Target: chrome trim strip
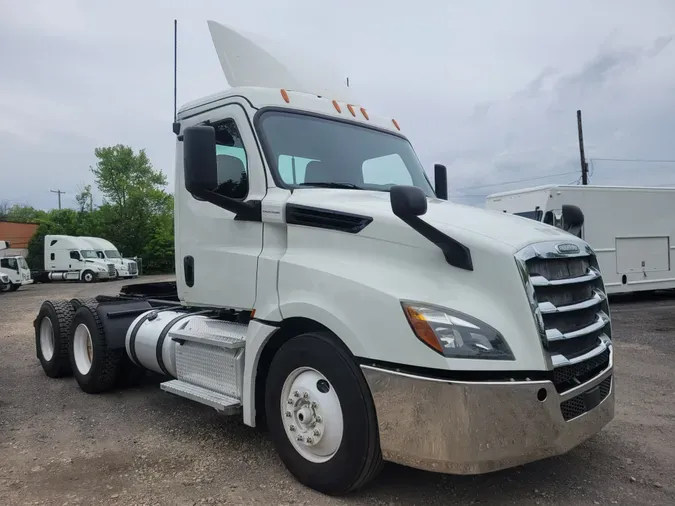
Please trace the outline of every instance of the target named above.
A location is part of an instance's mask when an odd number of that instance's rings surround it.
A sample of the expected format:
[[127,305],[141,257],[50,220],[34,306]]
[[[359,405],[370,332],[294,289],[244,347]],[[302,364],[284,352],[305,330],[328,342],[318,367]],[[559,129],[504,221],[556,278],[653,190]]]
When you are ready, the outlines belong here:
[[598,279],[601,275],[599,271],[593,267],[590,267],[587,274],[585,275],[573,278],[567,278],[555,280],[549,280],[543,276],[531,276],[531,280],[534,286],[558,286],[581,283]]
[[570,359],[560,354],[551,355],[553,366],[555,368],[576,364],[595,357],[599,355],[609,348],[611,348],[611,340],[604,334],[599,337],[601,344],[597,347],[582,355]]
[[609,322],[609,319],[601,310],[597,316],[596,320],[590,325],[572,332],[564,333],[561,332],[557,329],[547,329],[546,334],[548,341],[552,342],[576,338],[586,335],[601,329]]
[[558,307],[550,302],[544,302],[537,304],[542,314],[549,314],[569,312],[588,308],[601,303],[606,300],[606,296],[600,290],[593,290],[593,295],[590,299],[577,303]]

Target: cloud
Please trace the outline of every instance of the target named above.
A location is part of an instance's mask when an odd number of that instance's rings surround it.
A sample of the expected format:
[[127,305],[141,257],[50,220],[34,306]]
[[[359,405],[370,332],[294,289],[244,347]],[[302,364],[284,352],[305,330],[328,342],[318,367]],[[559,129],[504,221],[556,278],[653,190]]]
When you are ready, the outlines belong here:
[[[463,202],[481,205],[484,193],[549,182],[573,182],[579,167],[575,110],[582,109],[588,157],[675,159],[671,136],[675,128],[675,79],[673,29],[675,6],[671,0],[657,0],[641,6],[637,17],[632,0],[598,0],[591,5],[578,0],[546,2],[457,1],[444,4],[431,0],[419,0],[413,4],[400,2],[316,1],[231,3],[209,0],[192,3],[169,0],[100,2],[35,0],[31,2],[2,2],[0,17],[0,163],[3,175],[0,198],[49,208],[57,204],[49,189],[65,189],[64,204],[73,205],[78,185],[92,181],[89,171],[95,147],[120,143],[146,149],[152,161],[172,179],[175,139],[171,131],[173,108],[173,18],[179,19],[179,102],[185,102],[226,88],[206,25],[206,19],[216,19],[268,37],[310,44],[314,50],[348,69],[351,85],[369,111],[395,117],[412,141],[423,163],[430,170],[434,162],[447,163],[452,194]],[[611,183],[675,181],[675,164],[644,164],[594,161],[593,182]],[[500,181],[520,181],[497,186]]]

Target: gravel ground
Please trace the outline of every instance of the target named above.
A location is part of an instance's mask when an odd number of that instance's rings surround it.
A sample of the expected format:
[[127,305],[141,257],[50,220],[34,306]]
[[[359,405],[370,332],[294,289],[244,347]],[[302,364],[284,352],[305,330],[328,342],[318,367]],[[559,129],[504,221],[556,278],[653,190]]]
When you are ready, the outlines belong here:
[[169,505],[217,504],[312,504],[414,504],[418,505],[485,504],[631,504],[675,504],[675,356],[675,297],[612,301],[616,354],[617,408],[615,420],[599,435],[565,455],[518,468],[477,477],[444,476],[388,464],[377,480],[364,490],[344,498],[329,498],[302,487],[288,474],[277,457],[266,433],[245,426],[239,419],[218,416],[214,410],[162,392],[154,380],[133,389],[96,396],[81,392],[73,379],[51,380],[44,375],[35,356],[32,322],[43,299],[117,293],[123,281],[91,285],[73,284],[34,285],[0,295],[0,505],[146,504]]

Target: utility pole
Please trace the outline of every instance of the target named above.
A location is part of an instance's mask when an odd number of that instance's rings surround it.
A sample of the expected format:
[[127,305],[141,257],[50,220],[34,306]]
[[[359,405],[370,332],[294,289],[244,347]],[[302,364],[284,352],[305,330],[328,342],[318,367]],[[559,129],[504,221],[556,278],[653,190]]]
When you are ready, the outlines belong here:
[[577,119],[578,133],[580,156],[581,169],[582,181],[582,185],[588,185],[588,165],[585,158],[582,124],[581,110],[577,110]]
[[58,194],[58,207],[60,211],[62,207],[61,204],[61,194],[65,194],[67,192],[59,190],[50,190],[50,192]]

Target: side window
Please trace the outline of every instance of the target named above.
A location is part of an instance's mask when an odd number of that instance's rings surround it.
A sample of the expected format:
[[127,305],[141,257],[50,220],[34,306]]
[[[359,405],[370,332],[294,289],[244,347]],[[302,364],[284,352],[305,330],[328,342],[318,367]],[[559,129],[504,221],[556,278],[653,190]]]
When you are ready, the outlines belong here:
[[0,259],[0,268],[9,268],[9,263],[8,259],[2,258],[4,259]]
[[285,184],[300,184],[305,182],[306,169],[309,162],[314,161],[313,159],[287,155],[280,155],[278,161],[278,172]]
[[366,184],[381,185],[387,186],[396,185],[412,185],[413,183],[409,172],[404,162],[398,154],[392,154],[366,160],[362,163],[363,181]]
[[50,258],[53,262],[55,259],[55,253],[51,253],[50,256]]
[[50,246],[52,246],[57,243],[58,240],[51,240],[50,242]]
[[76,260],[80,260],[80,256],[79,252],[75,251],[71,251],[70,254],[70,258]]
[[241,136],[235,122],[231,118],[214,124],[216,132],[216,150],[218,173],[217,186],[215,192],[234,199],[244,199],[248,193],[248,176],[247,157]]

